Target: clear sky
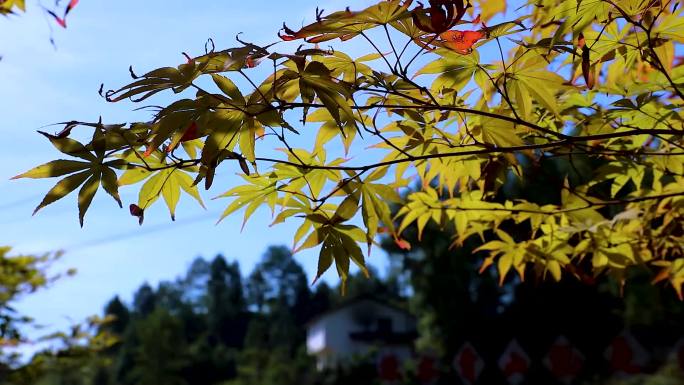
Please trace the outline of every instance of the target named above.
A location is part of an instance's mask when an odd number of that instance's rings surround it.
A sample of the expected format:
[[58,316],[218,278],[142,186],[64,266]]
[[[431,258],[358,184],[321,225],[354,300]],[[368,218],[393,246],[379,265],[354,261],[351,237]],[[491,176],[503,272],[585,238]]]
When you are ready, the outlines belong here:
[[[144,227],[139,227],[126,208],[122,210],[101,190],[96,196],[83,229],[78,226],[76,196],[69,196],[31,217],[32,210],[56,180],[30,180],[8,181],[13,176],[59,155],[37,131],[41,126],[67,120],[96,121],[101,114],[105,123],[149,119],[149,112],[132,112],[133,103],[106,104],[97,94],[100,83],[112,89],[130,81],[127,68],[130,64],[140,73],[157,67],[181,64],[181,50],[196,54],[203,52],[206,39],[212,37],[219,49],[233,46],[235,34],[242,31],[244,39],[265,44],[277,40],[276,32],[285,20],[292,28],[312,19],[316,4],[331,11],[340,1],[208,0],[181,1],[177,0],[113,1],[82,0],[69,17],[67,31],[56,28],[44,16],[36,2],[29,0],[27,15],[0,19],[0,118],[0,244],[12,245],[17,252],[38,253],[53,250],[65,250],[64,258],[57,268],[75,267],[79,274],[58,282],[51,288],[25,298],[18,306],[19,310],[52,327],[63,327],[99,311],[107,300],[117,293],[129,302],[134,291],[144,280],[152,284],[181,275],[196,256],[210,258],[221,252],[229,259],[239,259],[244,274],[248,273],[269,244],[291,244],[292,228],[286,224],[269,228],[271,217],[267,211],[258,212],[241,233],[241,216],[234,216],[215,226],[216,218],[228,202],[209,200],[231,186],[219,177],[212,194],[203,194],[208,207],[205,211],[185,197],[181,199],[176,222],[171,222],[163,204],[159,202],[147,213]],[[314,277],[317,253],[310,251],[296,255],[310,278]],[[122,197],[126,204],[137,201],[137,189],[123,188]],[[368,261],[381,271],[387,262],[377,250]],[[368,0],[348,0],[343,3],[356,9],[372,2]],[[49,42],[49,23],[55,31],[56,50]],[[333,268],[324,278],[330,282],[337,281]]]

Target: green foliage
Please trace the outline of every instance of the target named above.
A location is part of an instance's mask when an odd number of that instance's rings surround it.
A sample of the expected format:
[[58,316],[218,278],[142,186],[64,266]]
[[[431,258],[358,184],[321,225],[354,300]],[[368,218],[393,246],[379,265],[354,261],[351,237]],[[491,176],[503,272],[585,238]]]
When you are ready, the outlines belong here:
[[[584,355],[584,369],[572,384],[626,384],[648,382],[677,383],[683,374],[673,365],[663,365],[667,354],[681,337],[681,323],[684,318],[684,307],[671,289],[652,285],[648,270],[631,268],[628,279],[630,283],[621,291],[620,282],[609,278],[598,280],[587,274],[592,261],[585,261],[574,273],[581,279],[567,278],[560,282],[544,281],[535,276],[523,282],[518,279],[509,279],[501,286],[494,271],[479,272],[477,264],[487,266],[488,254],[472,252],[488,240],[469,238],[455,251],[449,250],[454,228],[442,229],[429,222],[422,231],[422,241],[418,242],[419,230],[415,223],[405,230],[406,240],[417,246],[409,251],[403,250],[388,238],[383,245],[389,253],[394,271],[411,284],[410,308],[417,318],[419,335],[416,344],[418,350],[436,353],[441,362],[442,383],[458,383],[458,376],[449,371],[455,356],[465,341],[473,344],[484,361],[484,370],[478,381],[484,383],[506,383],[505,379],[497,368],[501,350],[514,337],[521,343],[533,362],[525,380],[529,384],[560,384],[541,363],[554,340],[560,335],[567,337]],[[615,335],[626,329],[638,333],[638,339],[652,355],[644,373],[625,378],[613,374],[606,365],[605,349]],[[526,184],[514,185],[511,180],[518,180],[512,175],[501,192],[507,199],[522,198],[536,201],[553,200],[554,190],[537,188],[540,181],[547,184],[559,175],[564,163],[547,160],[538,165],[523,168]],[[506,231],[517,238],[530,230],[524,226],[507,226]]]
[[[40,328],[40,323],[30,317],[20,314],[14,307],[15,303],[24,297],[49,286],[62,277],[75,274],[75,270],[70,269],[62,273],[51,271],[52,264],[61,257],[61,253],[49,253],[41,255],[12,255],[10,247],[0,247],[0,384],[32,383],[39,384],[63,383],[58,381],[70,381],[92,373],[100,365],[105,365],[97,358],[97,353],[112,346],[115,342],[111,334],[103,330],[110,320],[92,316],[84,323],[73,325],[68,332],[57,332],[37,338],[33,337],[29,338],[25,335],[30,328]],[[22,350],[36,343],[52,344],[70,352],[62,356],[55,356],[49,353],[40,353],[33,356],[31,365],[15,370],[22,362]]]
[[[36,256],[32,255],[11,255],[11,247],[0,247],[0,347],[15,345],[23,340],[18,325],[32,322],[31,318],[23,317],[12,308],[14,302],[24,296],[47,286],[61,276],[57,274],[48,274],[47,269],[54,261],[60,257],[60,253]],[[72,275],[75,271],[68,271]]]
[[126,374],[127,382],[144,385],[157,385],[166,384],[179,385],[188,384],[179,376],[185,362],[183,355],[184,347],[184,338],[181,322],[163,309],[158,308],[147,316],[144,323],[139,323],[133,331],[133,337],[139,344],[133,352],[133,358],[136,363],[135,368]]
[[[42,385],[65,384],[82,384],[84,379],[101,379],[104,370],[112,361],[100,354],[110,348],[117,342],[113,335],[101,332],[103,325],[108,324],[108,318],[91,317],[85,323],[73,326],[69,332],[57,332],[41,339],[40,342],[50,342],[58,352],[46,350],[35,354],[29,363],[9,362],[3,362],[0,366],[0,384],[38,384]],[[94,382],[99,385],[103,382]]]
[[25,11],[25,0],[4,0],[0,2],[0,15],[5,15],[15,13],[17,10],[21,11]]
[[[132,305],[126,305],[116,296],[105,306],[103,318],[93,318],[85,325],[51,336],[52,349],[36,353],[29,362],[11,369],[4,367],[5,362],[0,361],[0,384],[72,384],[76,385],[201,384],[314,384],[317,377],[314,361],[305,351],[305,325],[312,317],[328,310],[340,299],[336,293],[323,283],[314,292],[309,288],[304,272],[285,247],[270,247],[251,275],[243,278],[237,262],[228,262],[220,255],[209,262],[199,258],[193,262],[185,276],[175,281],[161,282],[156,288],[143,283],[134,295]],[[356,293],[383,292],[383,283],[352,276],[349,287]],[[363,288],[370,282],[375,282],[373,287]],[[260,280],[263,284],[255,285],[253,280]]]
[[312,369],[315,364],[312,358],[307,356],[305,351],[301,349],[294,356],[288,351],[281,348],[272,350],[268,350],[251,348],[248,348],[241,352],[238,361],[238,374],[236,379],[226,382],[225,385],[249,385],[253,384],[266,385],[295,384],[305,384],[313,383],[313,377]]
[[[118,201],[118,186],[142,184],[139,200],[130,212],[142,219],[144,209],[162,195],[173,218],[176,205],[183,192],[201,202],[196,185],[211,189],[217,168],[238,172],[244,180],[220,196],[231,200],[221,218],[243,210],[245,222],[262,206],[278,214],[274,222],[295,224],[294,250],[320,247],[318,277],[334,265],[344,283],[352,262],[365,272],[364,243],[370,248],[380,232],[387,232],[404,248],[411,247],[401,234],[412,223],[422,230],[429,222],[442,228],[455,227],[454,247],[475,236],[490,240],[478,249],[488,254],[485,266],[496,265],[502,283],[513,270],[523,279],[528,271],[557,280],[575,273],[583,261],[591,261],[593,275],[609,274],[622,282],[629,267],[644,266],[660,271],[655,281],[669,281],[681,296],[684,282],[683,143],[684,64],[674,57],[684,41],[683,8],[670,1],[575,1],[543,0],[504,17],[504,2],[431,1],[429,8],[399,0],[388,0],[359,11],[341,10],[328,15],[316,14],[316,22],[295,31],[285,26],[280,38],[303,43],[294,53],[279,45],[260,46],[239,40],[239,47],[205,52],[176,67],[157,68],[139,77],[131,70],[134,82],[103,94],[111,103],[128,99],[139,103],[161,92],[178,93],[178,99],[160,109],[150,121],[118,126],[70,121],[59,135],[45,135],[59,151],[75,159],[49,162],[17,177],[62,177],[36,210],[78,189],[79,217],[81,222],[99,185]],[[508,175],[526,176],[519,171],[524,164],[536,164],[548,158],[565,159],[570,166],[552,187],[561,199],[541,204],[531,199],[505,199],[500,192]],[[342,51],[350,38],[367,44],[368,54],[354,60]],[[580,181],[573,170],[588,159],[601,165]],[[82,143],[70,137],[72,127],[91,127],[95,135]],[[485,20],[497,15],[503,23],[479,26],[478,12]],[[340,39],[333,53],[314,44]],[[387,202],[397,202],[402,208],[392,217]],[[506,229],[527,225],[528,232],[512,234]],[[398,196],[415,181],[422,189]],[[485,59],[485,52],[499,52],[498,59]],[[236,86],[242,77],[252,88]],[[338,136],[348,156],[340,154]],[[116,184],[114,173],[125,170]],[[271,156],[273,147],[283,150]]]

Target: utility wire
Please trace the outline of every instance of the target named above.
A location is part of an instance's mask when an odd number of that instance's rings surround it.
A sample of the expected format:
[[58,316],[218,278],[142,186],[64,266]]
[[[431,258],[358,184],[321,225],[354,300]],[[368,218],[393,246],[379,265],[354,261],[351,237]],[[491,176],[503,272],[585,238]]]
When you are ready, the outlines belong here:
[[14,208],[19,206],[23,206],[29,203],[33,203],[34,202],[37,204],[43,196],[43,194],[38,194],[40,195],[35,195],[27,197],[22,198],[15,201],[6,203],[0,204],[0,210],[5,210]]
[[175,228],[187,226],[196,223],[211,219],[215,220],[216,216],[221,213],[217,211],[202,214],[171,223],[166,223],[154,225],[137,230],[121,233],[70,245],[60,249],[63,251],[70,251],[89,248],[92,247],[110,243],[114,243],[133,238],[139,237],[153,233],[161,232]]

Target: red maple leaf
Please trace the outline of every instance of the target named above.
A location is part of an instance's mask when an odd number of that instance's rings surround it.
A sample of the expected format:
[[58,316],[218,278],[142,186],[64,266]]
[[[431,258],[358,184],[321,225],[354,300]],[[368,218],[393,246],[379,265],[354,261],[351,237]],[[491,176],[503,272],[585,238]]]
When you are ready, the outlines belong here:
[[472,50],[472,46],[478,41],[485,38],[487,34],[482,31],[471,30],[461,31],[448,31],[444,32],[439,35],[442,40],[441,42],[443,46],[459,53],[466,54],[470,53]]
[[[166,152],[169,153],[175,149],[179,143],[181,143],[193,140],[198,139],[200,136],[198,128],[196,121],[192,121],[181,137],[178,142],[174,141],[166,148]],[[155,150],[149,145],[144,154],[144,158],[148,156]]]
[[69,14],[74,7],[79,3],[79,0],[71,0],[67,7],[65,11],[64,17]]
[[63,28],[67,28],[66,19],[67,16],[71,11],[79,2],[79,0],[71,0],[67,6],[65,10],[64,15],[61,17],[57,15],[54,11],[48,10],[46,8],[46,12],[53,17],[57,24]]
[[63,28],[65,28],[67,27],[66,23],[66,19],[64,18],[59,17],[56,13],[50,10],[47,10],[47,13],[52,16],[55,20],[57,24]]
[[184,133],[180,140],[180,142],[184,142],[192,140],[199,138],[198,130],[198,126],[196,122],[194,121],[193,121],[188,128]]
[[139,225],[142,225],[144,218],[144,209],[135,204],[130,204],[129,209],[131,215],[137,217],[139,222]]
[[405,250],[411,250],[411,244],[407,241],[403,239],[399,238],[395,238],[395,243],[400,249]]

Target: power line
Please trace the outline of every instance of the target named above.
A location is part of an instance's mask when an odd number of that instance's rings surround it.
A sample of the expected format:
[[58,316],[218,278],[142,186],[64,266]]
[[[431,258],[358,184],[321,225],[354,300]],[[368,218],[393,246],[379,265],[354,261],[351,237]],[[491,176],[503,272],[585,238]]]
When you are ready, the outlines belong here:
[[10,209],[15,207],[24,205],[28,203],[36,202],[36,205],[39,200],[44,195],[42,194],[39,195],[35,195],[23,198],[12,202],[6,203],[0,205],[0,210]]
[[71,251],[81,249],[88,248],[105,244],[118,242],[129,239],[142,236],[153,233],[165,231],[173,228],[182,227],[209,219],[214,219],[221,213],[217,211],[195,216],[184,220],[171,223],[160,224],[142,228],[138,230],[112,235],[71,245],[61,249],[65,251]]
[[[15,217],[3,218],[4,220],[0,222],[0,226],[20,223],[28,221],[34,219],[34,215],[32,215],[32,211],[29,210],[24,213],[13,216]],[[65,206],[60,208],[52,208],[49,210],[42,211],[38,214],[41,218],[52,217],[62,215],[66,213],[71,213],[75,210],[69,207]]]

